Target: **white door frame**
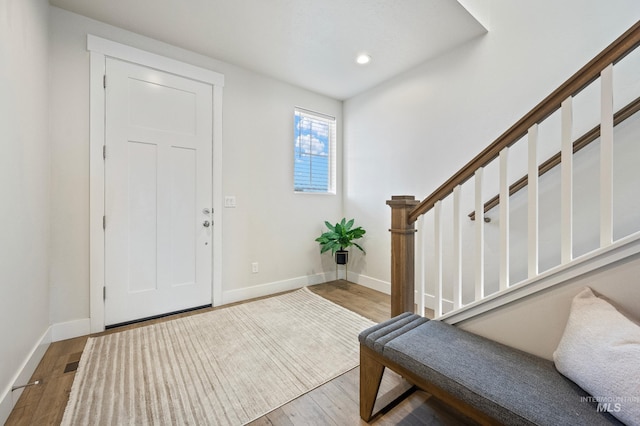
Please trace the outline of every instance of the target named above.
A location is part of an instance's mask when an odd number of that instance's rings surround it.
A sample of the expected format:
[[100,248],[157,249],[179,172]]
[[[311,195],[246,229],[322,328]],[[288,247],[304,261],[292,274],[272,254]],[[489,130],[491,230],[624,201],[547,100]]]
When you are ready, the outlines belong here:
[[105,210],[105,167],[102,149],[105,145],[105,92],[104,88],[105,58],[110,57],[130,62],[206,83],[213,87],[213,209],[213,222],[212,305],[220,305],[222,298],[222,143],[222,99],[224,83],[224,75],[213,71],[188,64],[88,34],[87,39],[87,49],[90,53],[90,206],[90,277],[90,312],[91,334],[105,330],[104,306],[105,268],[105,242],[103,224],[103,218]]

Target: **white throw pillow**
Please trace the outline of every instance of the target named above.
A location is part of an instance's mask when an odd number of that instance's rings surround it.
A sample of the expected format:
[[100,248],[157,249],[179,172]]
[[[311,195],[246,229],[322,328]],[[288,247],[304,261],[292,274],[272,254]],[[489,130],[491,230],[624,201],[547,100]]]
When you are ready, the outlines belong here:
[[561,340],[553,356],[557,370],[591,394],[595,401],[599,401],[598,410],[609,412],[627,425],[640,425],[640,327],[618,311],[609,303],[595,295],[590,288],[585,288],[572,301],[570,315]]

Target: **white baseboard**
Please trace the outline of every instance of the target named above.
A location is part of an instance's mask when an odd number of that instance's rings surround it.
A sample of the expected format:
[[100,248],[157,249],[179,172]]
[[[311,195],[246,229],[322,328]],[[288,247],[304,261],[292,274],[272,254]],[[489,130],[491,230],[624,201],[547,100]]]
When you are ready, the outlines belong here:
[[348,272],[348,281],[354,283],[359,284],[377,291],[387,294],[391,294],[391,286],[389,282],[383,281],[378,279],[363,275],[352,272]]
[[[351,272],[348,272],[348,281],[359,284],[364,286],[387,294],[391,294],[391,283],[370,277]],[[433,309],[435,305],[435,299],[433,295],[425,293],[424,298],[425,306],[428,308]],[[448,311],[453,309],[453,302],[443,298],[443,310]],[[416,293],[416,299],[418,296],[416,291]]]
[[52,340],[52,328],[48,327],[41,337],[36,343],[7,387],[0,396],[0,424],[4,424],[7,420],[12,410],[23,391],[23,388],[12,391],[12,387],[27,384],[43,357]]
[[54,342],[91,334],[91,322],[90,318],[85,318],[66,322],[53,324],[51,327],[52,333],[52,342]]
[[13,406],[10,393],[10,388],[8,393],[10,394],[4,393],[0,400],[0,424],[5,424],[12,410]]
[[227,304],[258,297],[266,296],[277,293],[287,291],[298,289],[303,287],[322,283],[333,280],[331,273],[321,273],[312,275],[299,277],[286,280],[262,284],[254,286],[239,289],[223,291],[221,304]]
[[[223,291],[222,301],[221,304],[227,304],[258,297],[266,296],[280,292],[293,290],[311,285],[319,284],[332,281],[336,279],[334,271],[327,272],[280,281],[262,284],[233,290]],[[390,283],[352,272],[348,272],[347,277],[348,281],[382,292],[386,294],[390,294]],[[344,271],[339,271],[339,278],[344,278]]]

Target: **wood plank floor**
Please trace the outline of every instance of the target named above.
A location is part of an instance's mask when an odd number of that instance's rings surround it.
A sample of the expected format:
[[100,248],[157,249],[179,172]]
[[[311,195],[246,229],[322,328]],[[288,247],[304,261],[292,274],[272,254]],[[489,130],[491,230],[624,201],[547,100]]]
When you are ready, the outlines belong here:
[[[61,422],[76,370],[65,372],[65,367],[71,366],[79,360],[88,337],[84,336],[51,344],[30,381],[41,380],[41,384],[26,388],[5,425],[57,425]],[[359,417],[359,369],[355,368],[251,423],[252,426],[275,425],[367,425]],[[473,424],[467,419],[422,391],[415,391],[391,409],[378,415],[370,424],[377,425],[450,425]],[[314,292],[332,301],[374,321],[379,322],[389,318],[390,306],[389,296],[359,285],[341,280],[309,287]],[[394,373],[387,370],[384,377],[377,405],[383,405],[408,389],[407,383]],[[96,335],[107,334],[221,308],[217,307],[172,316],[117,328]]]

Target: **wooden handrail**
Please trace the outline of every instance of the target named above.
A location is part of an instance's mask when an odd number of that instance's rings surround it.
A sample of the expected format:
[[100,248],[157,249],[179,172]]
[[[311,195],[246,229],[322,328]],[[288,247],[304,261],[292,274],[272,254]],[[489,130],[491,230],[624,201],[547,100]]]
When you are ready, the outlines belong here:
[[409,223],[413,223],[423,214],[430,210],[438,202],[454,191],[455,187],[462,184],[472,177],[477,169],[485,166],[497,157],[502,149],[510,146],[523,137],[532,126],[541,122],[560,108],[561,103],[570,96],[574,96],[599,77],[601,71],[611,64],[615,64],[636,48],[640,43],[640,20],[627,31],[576,73],[480,153],[418,205],[408,216]]
[[[632,116],[640,110],[640,96],[617,112],[614,116],[614,126],[616,126]],[[587,132],[573,143],[573,153],[576,153],[600,137],[600,124]],[[540,165],[538,171],[538,177],[543,175],[561,163],[561,153],[559,152]],[[513,195],[528,185],[528,176],[524,176],[512,184],[509,188],[509,196]],[[484,212],[487,212],[499,204],[499,195],[496,195],[484,204]],[[468,216],[471,220],[475,220],[475,211],[468,214]]]

